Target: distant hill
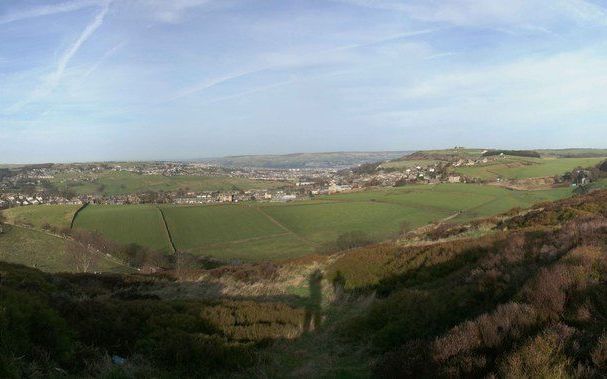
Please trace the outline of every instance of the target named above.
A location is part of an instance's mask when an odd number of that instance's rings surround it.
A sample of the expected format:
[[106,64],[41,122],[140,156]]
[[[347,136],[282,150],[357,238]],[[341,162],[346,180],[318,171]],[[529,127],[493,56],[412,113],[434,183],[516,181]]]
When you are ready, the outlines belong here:
[[423,150],[402,156],[396,159],[396,161],[419,161],[426,160],[449,161],[460,158],[464,159],[481,157],[480,156],[488,150],[480,149],[453,148],[455,149],[427,150]]
[[278,168],[282,169],[295,168],[343,168],[355,166],[366,163],[385,161],[402,157],[411,153],[407,151],[382,151],[378,152],[337,152],[315,153],[298,153],[282,155],[253,155],[231,156],[220,158],[201,159],[196,161],[228,167],[237,168],[243,167],[258,168]]
[[580,148],[560,149],[545,149],[523,150],[484,149],[471,148],[455,148],[451,149],[431,150],[422,150],[407,154],[392,161],[414,161],[431,160],[448,161],[459,158],[468,159],[480,158],[482,156],[491,156],[503,153],[504,155],[525,157],[546,158],[586,158],[603,157],[607,156],[607,149]]

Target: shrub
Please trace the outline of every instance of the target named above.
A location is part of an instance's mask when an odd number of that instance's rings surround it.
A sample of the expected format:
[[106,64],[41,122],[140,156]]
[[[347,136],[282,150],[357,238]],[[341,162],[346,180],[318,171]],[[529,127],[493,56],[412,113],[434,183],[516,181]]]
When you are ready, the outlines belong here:
[[255,359],[246,346],[230,344],[225,340],[216,336],[209,336],[201,334],[196,335],[177,330],[167,329],[156,331],[144,339],[138,342],[137,347],[141,351],[160,367],[171,372],[172,376],[197,377],[206,376],[212,372],[226,370],[235,370],[253,364]]
[[538,322],[537,315],[533,308],[525,304],[509,303],[499,306],[492,314],[483,314],[474,320],[468,321],[455,327],[444,336],[437,339],[433,345],[433,357],[438,362],[444,362],[457,355],[468,354],[479,349],[486,349],[497,348],[507,339],[517,339]]
[[607,333],[603,333],[598,339],[591,353],[591,358],[594,365],[603,370],[607,369]]
[[380,356],[378,360],[372,365],[372,371],[374,376],[380,378],[412,378],[435,377],[435,368],[432,363],[429,346],[427,342],[423,340],[412,340],[407,343],[396,350],[388,352]]
[[541,156],[538,152],[534,151],[526,150],[491,150],[486,152],[482,155],[485,157],[501,155],[501,154],[511,156],[523,157],[540,158]]
[[563,325],[557,325],[556,327],[546,330],[539,335],[531,339],[524,345],[507,356],[501,366],[500,371],[504,377],[517,378],[569,378],[568,370],[572,367],[572,360],[565,355],[565,348],[568,340],[574,332],[573,329]]
[[304,320],[304,310],[280,303],[264,303],[249,301],[225,301],[217,305],[204,308],[201,312],[201,316],[232,339],[242,341],[259,341],[267,339],[288,338],[294,338],[301,333]]
[[0,377],[8,377],[13,375],[22,376],[25,362],[53,362],[57,365],[62,365],[68,363],[74,351],[74,341],[73,336],[66,323],[57,312],[50,308],[43,300],[22,291],[17,292],[3,287],[0,299],[0,361]]

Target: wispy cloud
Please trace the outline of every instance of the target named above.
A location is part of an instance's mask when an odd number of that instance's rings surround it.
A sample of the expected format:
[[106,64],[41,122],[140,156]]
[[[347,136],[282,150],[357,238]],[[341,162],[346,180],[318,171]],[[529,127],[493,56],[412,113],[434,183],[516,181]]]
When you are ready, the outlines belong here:
[[[182,20],[183,16],[191,9],[214,3],[216,1],[210,0],[133,0],[130,7],[144,13],[149,17],[156,21],[167,23],[176,23]],[[223,3],[229,0],[221,0]]]
[[530,25],[541,23],[561,22],[567,20],[579,23],[607,24],[607,12],[603,7],[586,0],[446,0],[437,1],[417,0],[406,1],[391,0],[333,0],[356,6],[402,12],[415,19],[424,21],[446,23],[458,26],[483,26]]
[[441,53],[433,54],[425,58],[426,60],[430,60],[444,58],[457,55],[457,53],[453,52],[445,52]]
[[[533,57],[488,67],[460,70],[423,77],[401,89],[393,98],[394,109],[374,114],[374,122],[409,127],[421,125],[438,126],[447,129],[454,125],[465,126],[470,130],[494,130],[491,128],[527,128],[531,125],[546,128],[584,128],[589,119],[602,121],[606,114],[607,101],[601,92],[607,82],[607,58],[590,50],[543,56]],[[488,119],[481,115],[492,115]],[[511,133],[509,138],[516,139]]]
[[221,84],[256,73],[263,71],[263,68],[256,68],[254,69],[231,73],[221,76],[213,78],[208,79],[201,82],[192,86],[185,88],[179,91],[174,95],[170,97],[167,101],[172,101],[180,99],[203,91]]
[[4,112],[10,114],[16,112],[34,101],[46,96],[52,92],[60,83],[65,73],[66,68],[72,59],[91,36],[101,27],[108,12],[111,0],[103,2],[101,10],[85,28],[81,33],[78,38],[61,56],[53,72],[45,78],[44,83],[33,91],[30,97],[11,106]]
[[436,28],[432,29],[426,29],[410,31],[396,34],[385,37],[371,41],[362,43],[343,46],[333,49],[331,49],[335,51],[346,50],[350,50],[373,46],[408,38],[429,34],[439,31],[441,29]]
[[[323,64],[346,63],[349,57],[342,55],[338,56],[334,55],[354,50],[376,46],[386,43],[423,35],[435,32],[440,29],[424,29],[395,34],[371,41],[340,46],[326,49],[303,52],[295,52],[262,54],[260,59],[263,63],[256,67],[226,74],[218,77],[207,79],[199,83],[181,90],[166,101],[172,101],[187,97],[228,82],[266,71],[288,69],[293,69],[317,66],[322,66]],[[281,81],[275,84],[283,85],[293,83],[289,80],[287,81]],[[271,85],[263,87],[273,88],[272,83]]]
[[229,95],[215,98],[207,102],[207,104],[211,104],[243,97],[277,88],[293,84],[302,80],[299,78],[295,78],[293,79],[287,80],[266,85],[252,88],[244,91]]
[[82,46],[96,31],[103,23],[109,8],[109,2],[106,2],[99,13],[95,17],[85,28],[78,38],[70,47],[70,48],[63,53],[55,70],[49,78],[49,82],[51,89],[58,85],[63,76],[67,66],[74,56]]
[[3,15],[0,15],[0,25],[33,18],[45,16],[76,11],[82,9],[102,5],[106,0],[75,0],[56,4],[46,5],[13,11]]
[[116,54],[119,50],[123,48],[127,43],[126,41],[122,41],[104,53],[102,57],[81,76],[81,82],[88,78],[91,74],[97,70],[104,62]]

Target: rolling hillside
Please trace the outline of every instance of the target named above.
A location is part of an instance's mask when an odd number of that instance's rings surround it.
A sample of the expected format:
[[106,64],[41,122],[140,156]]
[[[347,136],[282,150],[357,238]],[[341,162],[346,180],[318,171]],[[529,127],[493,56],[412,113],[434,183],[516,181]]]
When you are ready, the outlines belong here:
[[[349,378],[388,377],[562,377],[599,378],[607,374],[606,299],[607,263],[607,191],[597,191],[587,195],[543,204],[535,208],[419,234],[416,240],[388,242],[327,256],[310,257],[273,264],[263,263],[194,271],[191,279],[171,280],[171,271],[158,275],[53,275],[0,262],[3,290],[0,305],[13,323],[0,323],[0,351],[17,351],[18,355],[5,354],[0,369],[3,376],[20,376],[35,366],[39,373],[49,376],[57,367],[73,376],[126,376],[136,373],[142,377],[165,375],[227,377],[345,377]],[[127,361],[126,365],[103,364],[109,355],[116,355]],[[93,365],[76,365],[83,353]],[[49,331],[39,339],[39,330]]]
[[61,206],[34,206],[18,208],[11,208],[3,211],[3,214],[6,216],[7,222],[15,224],[28,225],[39,229],[43,228],[46,224],[51,225],[57,228],[69,228],[75,213],[80,207],[76,205],[63,205]]
[[[537,191],[513,191],[492,186],[457,184],[443,184],[431,186],[425,185],[378,189],[360,192],[320,197],[314,200],[289,203],[248,203],[229,205],[195,206],[144,205],[132,206],[88,206],[75,219],[75,228],[100,232],[109,239],[125,244],[136,243],[166,253],[172,252],[170,234],[176,249],[200,256],[208,256],[229,260],[253,261],[283,259],[302,256],[315,252],[324,252],[336,249],[336,242],[341,237],[356,233],[369,242],[394,238],[409,230],[447,218],[452,222],[463,222],[504,212],[514,207],[528,207],[539,202],[562,198],[572,195],[569,187]],[[28,221],[31,212],[39,212],[43,214],[66,215],[72,214],[73,208],[45,206],[14,208],[10,210],[11,219]],[[65,218],[54,217],[58,225],[65,225]],[[165,214],[165,226],[160,209]]]
[[[0,234],[0,261],[24,265],[37,268],[44,271],[51,272],[76,272],[80,271],[74,265],[73,258],[67,253],[68,249],[67,245],[68,241],[64,238],[47,233],[43,231],[22,227],[10,225],[4,225],[4,233]],[[126,267],[113,260],[101,256],[96,261],[92,270],[106,272],[133,272],[134,270]]]
[[546,177],[560,175],[579,167],[586,168],[595,166],[604,161],[607,157],[576,158],[535,158],[513,157],[506,158],[473,167],[460,167],[452,169],[455,172],[470,177],[479,178],[487,180],[494,180],[498,178],[509,179],[520,179]]

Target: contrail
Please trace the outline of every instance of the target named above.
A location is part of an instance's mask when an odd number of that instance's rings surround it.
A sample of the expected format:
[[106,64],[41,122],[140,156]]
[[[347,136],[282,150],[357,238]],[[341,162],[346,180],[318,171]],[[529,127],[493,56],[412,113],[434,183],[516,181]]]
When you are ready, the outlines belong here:
[[0,16],[0,25],[28,19],[75,11],[86,8],[103,4],[103,2],[99,0],[78,0],[76,1],[71,1],[58,4],[42,6],[10,13]]
[[77,40],[63,53],[59,61],[55,70],[48,77],[44,84],[34,90],[32,94],[28,98],[13,105],[8,108],[2,113],[9,114],[14,113],[36,100],[49,94],[59,85],[68,65],[71,60],[82,46],[95,32],[103,23],[112,1],[104,1],[101,10],[89,24],[84,29]]

